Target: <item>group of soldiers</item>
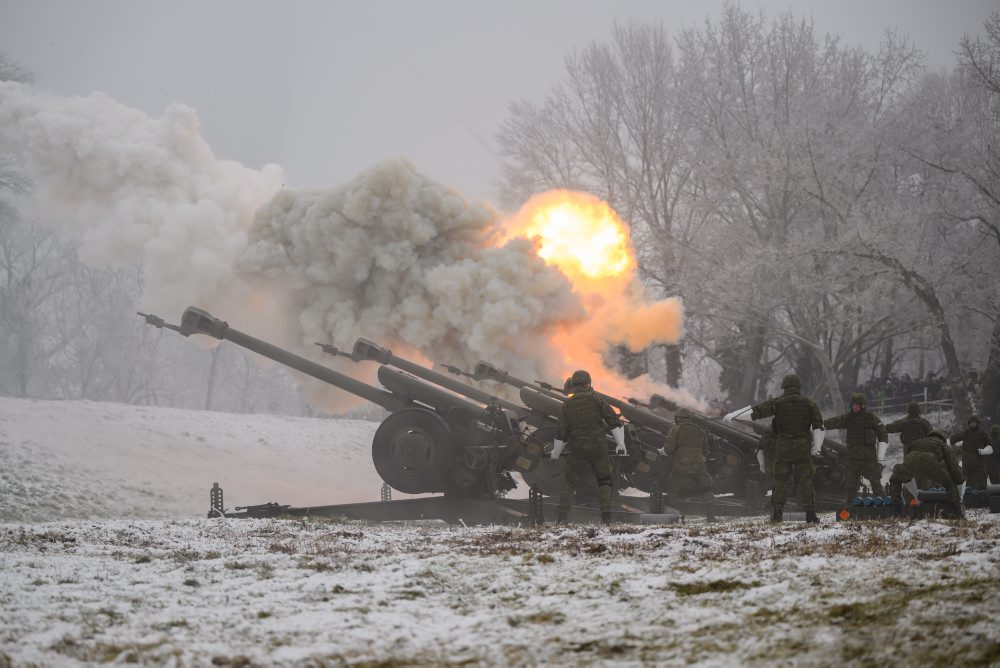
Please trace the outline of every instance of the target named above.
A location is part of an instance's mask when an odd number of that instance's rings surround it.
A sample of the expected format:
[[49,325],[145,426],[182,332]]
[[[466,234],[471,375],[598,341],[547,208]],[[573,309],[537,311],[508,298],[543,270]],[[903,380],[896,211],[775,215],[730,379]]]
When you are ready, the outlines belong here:
[[[592,388],[590,374],[584,370],[577,370],[567,381],[565,388],[567,398],[560,411],[551,455],[551,459],[558,459],[569,441],[573,444],[564,459],[563,482],[558,511],[558,522],[566,523],[575,495],[577,480],[588,470],[592,470],[597,482],[599,507],[603,524],[611,521],[612,484],[612,466],[606,443],[606,434],[609,429],[615,440],[617,454],[626,454],[624,427],[619,416]],[[671,463],[666,483],[667,488],[673,493],[687,495],[692,494],[699,495],[707,508],[709,520],[714,519],[714,498],[711,478],[706,468],[704,451],[708,448],[705,432],[692,422],[690,412],[681,407],[675,414],[676,425],[667,436],[661,452]]]
[[[973,415],[968,421],[968,428],[948,438],[920,414],[919,403],[909,403],[906,417],[884,426],[876,414],[868,412],[866,397],[858,392],[851,395],[850,412],[824,420],[815,402],[801,395],[801,381],[792,373],[782,381],[783,395],[729,414],[724,419],[730,420],[748,416],[754,420],[773,416],[774,464],[772,502],[772,520],[781,521],[790,477],[794,475],[799,488],[801,505],[805,508],[807,522],[817,522],[813,478],[815,471],[812,457],[820,453],[826,429],[846,429],[845,503],[850,504],[863,477],[874,496],[886,496],[882,475],[888,448],[888,433],[899,433],[903,448],[903,461],[892,469],[888,491],[897,512],[901,511],[903,486],[912,483],[917,490],[940,486],[944,488],[956,516],[962,517],[962,491],[967,483],[975,489],[985,489],[987,478],[1000,483],[1000,468],[994,455],[994,446],[1000,451],[1000,425],[993,426],[989,435],[982,428],[980,419]],[[961,466],[952,446],[961,446]]]
[[[886,496],[882,476],[887,454],[889,433],[899,433],[904,455],[902,462],[893,468],[887,487],[897,509],[903,507],[902,488],[912,482],[918,489],[943,486],[958,516],[962,516],[961,495],[966,483],[972,488],[985,489],[987,480],[1000,483],[1000,466],[993,450],[1000,454],[1000,425],[994,425],[988,434],[977,416],[970,417],[967,429],[948,438],[921,416],[919,404],[909,404],[906,417],[884,426],[877,415],[868,411],[866,397],[859,393],[851,394],[850,412],[824,420],[816,402],[802,395],[799,376],[792,374],[783,377],[781,395],[726,415],[724,420],[772,418],[768,459],[773,461],[772,520],[781,522],[791,477],[796,481],[807,522],[818,523],[813,477],[816,471],[813,456],[820,454],[826,429],[846,429],[845,502],[850,504],[864,477],[874,496]],[[560,412],[551,458],[558,459],[569,441],[573,444],[564,461],[563,487],[559,503],[558,520],[565,523],[574,498],[577,481],[589,468],[596,477],[602,522],[611,521],[612,468],[605,437],[610,429],[618,454],[625,454],[624,427],[618,414],[592,389],[590,373],[580,369],[566,381],[567,398]],[[660,452],[670,463],[666,484],[670,494],[701,497],[711,521],[715,512],[712,482],[705,463],[706,433],[692,421],[689,410],[680,407],[675,413],[676,428],[671,429]],[[952,446],[961,446],[961,466],[958,459]]]

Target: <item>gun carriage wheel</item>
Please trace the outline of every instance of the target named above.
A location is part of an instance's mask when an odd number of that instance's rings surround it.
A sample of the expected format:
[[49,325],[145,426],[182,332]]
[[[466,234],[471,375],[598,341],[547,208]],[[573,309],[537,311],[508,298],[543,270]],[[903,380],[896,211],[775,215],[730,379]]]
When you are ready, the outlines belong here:
[[404,493],[422,493],[447,491],[446,475],[455,462],[455,445],[451,429],[441,417],[431,411],[420,408],[406,408],[392,414],[380,424],[373,438],[372,454],[376,472],[393,488]]

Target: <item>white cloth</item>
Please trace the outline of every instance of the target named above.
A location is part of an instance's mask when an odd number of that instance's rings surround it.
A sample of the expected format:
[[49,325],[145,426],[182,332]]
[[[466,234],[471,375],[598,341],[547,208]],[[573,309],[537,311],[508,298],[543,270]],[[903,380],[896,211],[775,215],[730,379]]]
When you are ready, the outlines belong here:
[[723,417],[723,421],[730,422],[735,419],[742,419],[751,420],[750,411],[752,410],[752,406],[747,406],[727,414]]
[[877,442],[877,461],[881,464],[886,463],[886,459],[888,447],[888,442]]
[[612,429],[611,431],[616,443],[616,454],[621,455],[627,454],[627,451],[624,440],[624,426],[619,426]]
[[822,446],[825,436],[825,429],[812,429],[812,440],[811,455],[818,456],[821,454]]
[[978,450],[979,454],[983,456],[985,456],[993,454],[993,449],[992,445],[988,445],[984,448]]
[[553,447],[550,456],[552,460],[558,459],[565,446],[564,442],[555,438],[553,442]]
[[759,466],[759,468],[762,473],[766,473],[765,458],[764,454],[762,450],[757,450],[757,459]]

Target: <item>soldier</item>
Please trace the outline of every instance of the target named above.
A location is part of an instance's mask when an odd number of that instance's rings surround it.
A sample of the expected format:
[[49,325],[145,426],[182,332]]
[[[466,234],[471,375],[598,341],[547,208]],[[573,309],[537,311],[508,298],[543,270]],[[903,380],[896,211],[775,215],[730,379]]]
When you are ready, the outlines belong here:
[[962,463],[962,470],[970,488],[979,489],[986,489],[987,472],[983,456],[992,454],[994,449],[990,446],[988,434],[980,426],[979,416],[974,415],[969,418],[967,429],[952,436],[950,441],[953,446],[961,443]]
[[902,463],[894,467],[889,480],[890,493],[895,503],[897,512],[901,512],[902,504],[902,485],[912,479],[916,479],[917,489],[927,489],[934,485],[944,485],[949,501],[953,504],[957,517],[964,517],[958,486],[965,481],[953,450],[947,446],[944,433],[932,428],[928,436],[913,441]]
[[709,444],[705,432],[692,421],[690,411],[685,408],[678,408],[675,414],[675,427],[671,429],[666,439],[663,451],[668,463],[667,488],[672,498],[693,493],[700,495],[705,506],[708,521],[714,521],[714,498],[711,478],[707,470],[705,453]]
[[907,417],[895,421],[885,426],[887,433],[899,433],[904,455],[908,454],[910,445],[917,439],[926,437],[933,427],[929,421],[924,418],[920,417],[920,407],[918,403],[912,402],[907,405]]
[[1000,424],[995,424],[991,427],[990,434],[992,452],[987,458],[987,468],[990,481],[993,484],[1000,484]]
[[606,444],[606,432],[609,427],[616,443],[616,454],[626,454],[624,439],[624,428],[619,417],[603,399],[593,392],[590,374],[584,370],[577,370],[571,376],[572,393],[563,404],[558,420],[551,458],[558,459],[567,442],[571,443],[564,465],[563,483],[558,510],[558,522],[566,522],[574,499],[577,479],[588,467],[593,470],[597,483],[602,523],[609,523],[611,518],[612,468]]
[[874,495],[883,497],[882,470],[888,447],[888,433],[877,416],[866,410],[867,401],[865,395],[860,393],[852,393],[851,398],[851,412],[840,416],[829,418],[824,422],[825,429],[847,429],[846,440],[847,448],[846,459],[845,488],[846,502],[849,504],[857,491],[862,475],[870,484]]
[[[772,493],[773,521],[782,521],[783,509],[787,494],[789,476],[794,472],[799,488],[801,502],[806,512],[806,522],[819,523],[815,510],[815,493],[813,485],[815,469],[811,454],[818,454],[823,440],[823,419],[818,407],[814,401],[800,394],[801,382],[796,374],[785,375],[782,384],[783,394],[755,406],[738,410],[725,416],[726,421],[745,416],[748,410],[753,420],[774,416],[772,423],[775,440],[774,484]],[[812,447],[810,447],[810,429],[812,429]]]

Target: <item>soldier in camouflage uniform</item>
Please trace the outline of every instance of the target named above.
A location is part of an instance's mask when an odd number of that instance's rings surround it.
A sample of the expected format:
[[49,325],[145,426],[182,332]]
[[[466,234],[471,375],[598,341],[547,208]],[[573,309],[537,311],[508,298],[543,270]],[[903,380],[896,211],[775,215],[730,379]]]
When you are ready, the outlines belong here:
[[991,446],[993,450],[991,454],[987,457],[987,468],[990,481],[991,484],[1000,484],[1000,424],[995,424],[991,427],[990,434]]
[[699,495],[705,507],[708,521],[714,521],[715,510],[712,480],[707,470],[705,453],[709,444],[705,432],[692,421],[690,411],[685,408],[678,408],[675,414],[675,426],[667,435],[663,451],[667,461],[668,471],[666,484],[669,494],[672,499],[693,494]]
[[609,428],[615,439],[618,454],[625,454],[624,428],[619,417],[606,402],[592,390],[590,373],[579,369],[571,377],[572,393],[568,397],[560,410],[551,458],[556,460],[568,442],[569,446],[564,466],[563,483],[559,504],[558,521],[565,522],[574,500],[577,480],[589,467],[593,472],[598,486],[598,496],[602,522],[607,523],[611,520],[612,466],[608,451],[606,435]]
[[918,403],[912,402],[907,405],[907,417],[895,421],[885,426],[887,433],[899,433],[904,455],[908,454],[910,445],[917,439],[926,437],[933,428],[930,422],[924,418],[920,417],[920,407]]
[[884,489],[882,482],[882,467],[887,449],[888,433],[877,416],[867,410],[867,401],[864,394],[854,392],[851,396],[851,412],[840,416],[829,418],[825,421],[825,429],[847,429],[846,439],[847,449],[846,458],[845,491],[846,503],[850,503],[857,491],[862,476],[868,480],[874,495],[883,497]]
[[902,508],[902,485],[915,477],[918,489],[925,490],[938,485],[945,487],[949,501],[953,504],[958,518],[963,516],[958,487],[964,480],[954,452],[946,443],[945,435],[937,429],[932,429],[927,437],[918,439],[911,443],[910,448],[902,463],[894,466],[889,482],[890,493],[898,509]]
[[[806,512],[806,522],[817,523],[813,478],[815,474],[815,466],[811,454],[818,451],[822,438],[810,440],[810,429],[816,430],[813,434],[819,434],[823,424],[822,416],[815,402],[800,394],[801,382],[796,374],[785,375],[782,384],[783,394],[750,408],[750,418],[755,420],[773,416],[772,425],[775,441],[774,485],[772,493],[773,521],[781,521],[788,490],[788,478],[794,473],[799,489],[801,502]],[[744,415],[747,409],[742,409],[726,416],[727,421]]]
[[974,415],[969,418],[967,429],[952,436],[950,440],[952,445],[961,444],[962,464],[962,470],[970,488],[977,489],[986,489],[987,472],[983,456],[993,453],[992,447],[987,452],[986,448],[990,446],[988,434],[980,426],[979,417]]

